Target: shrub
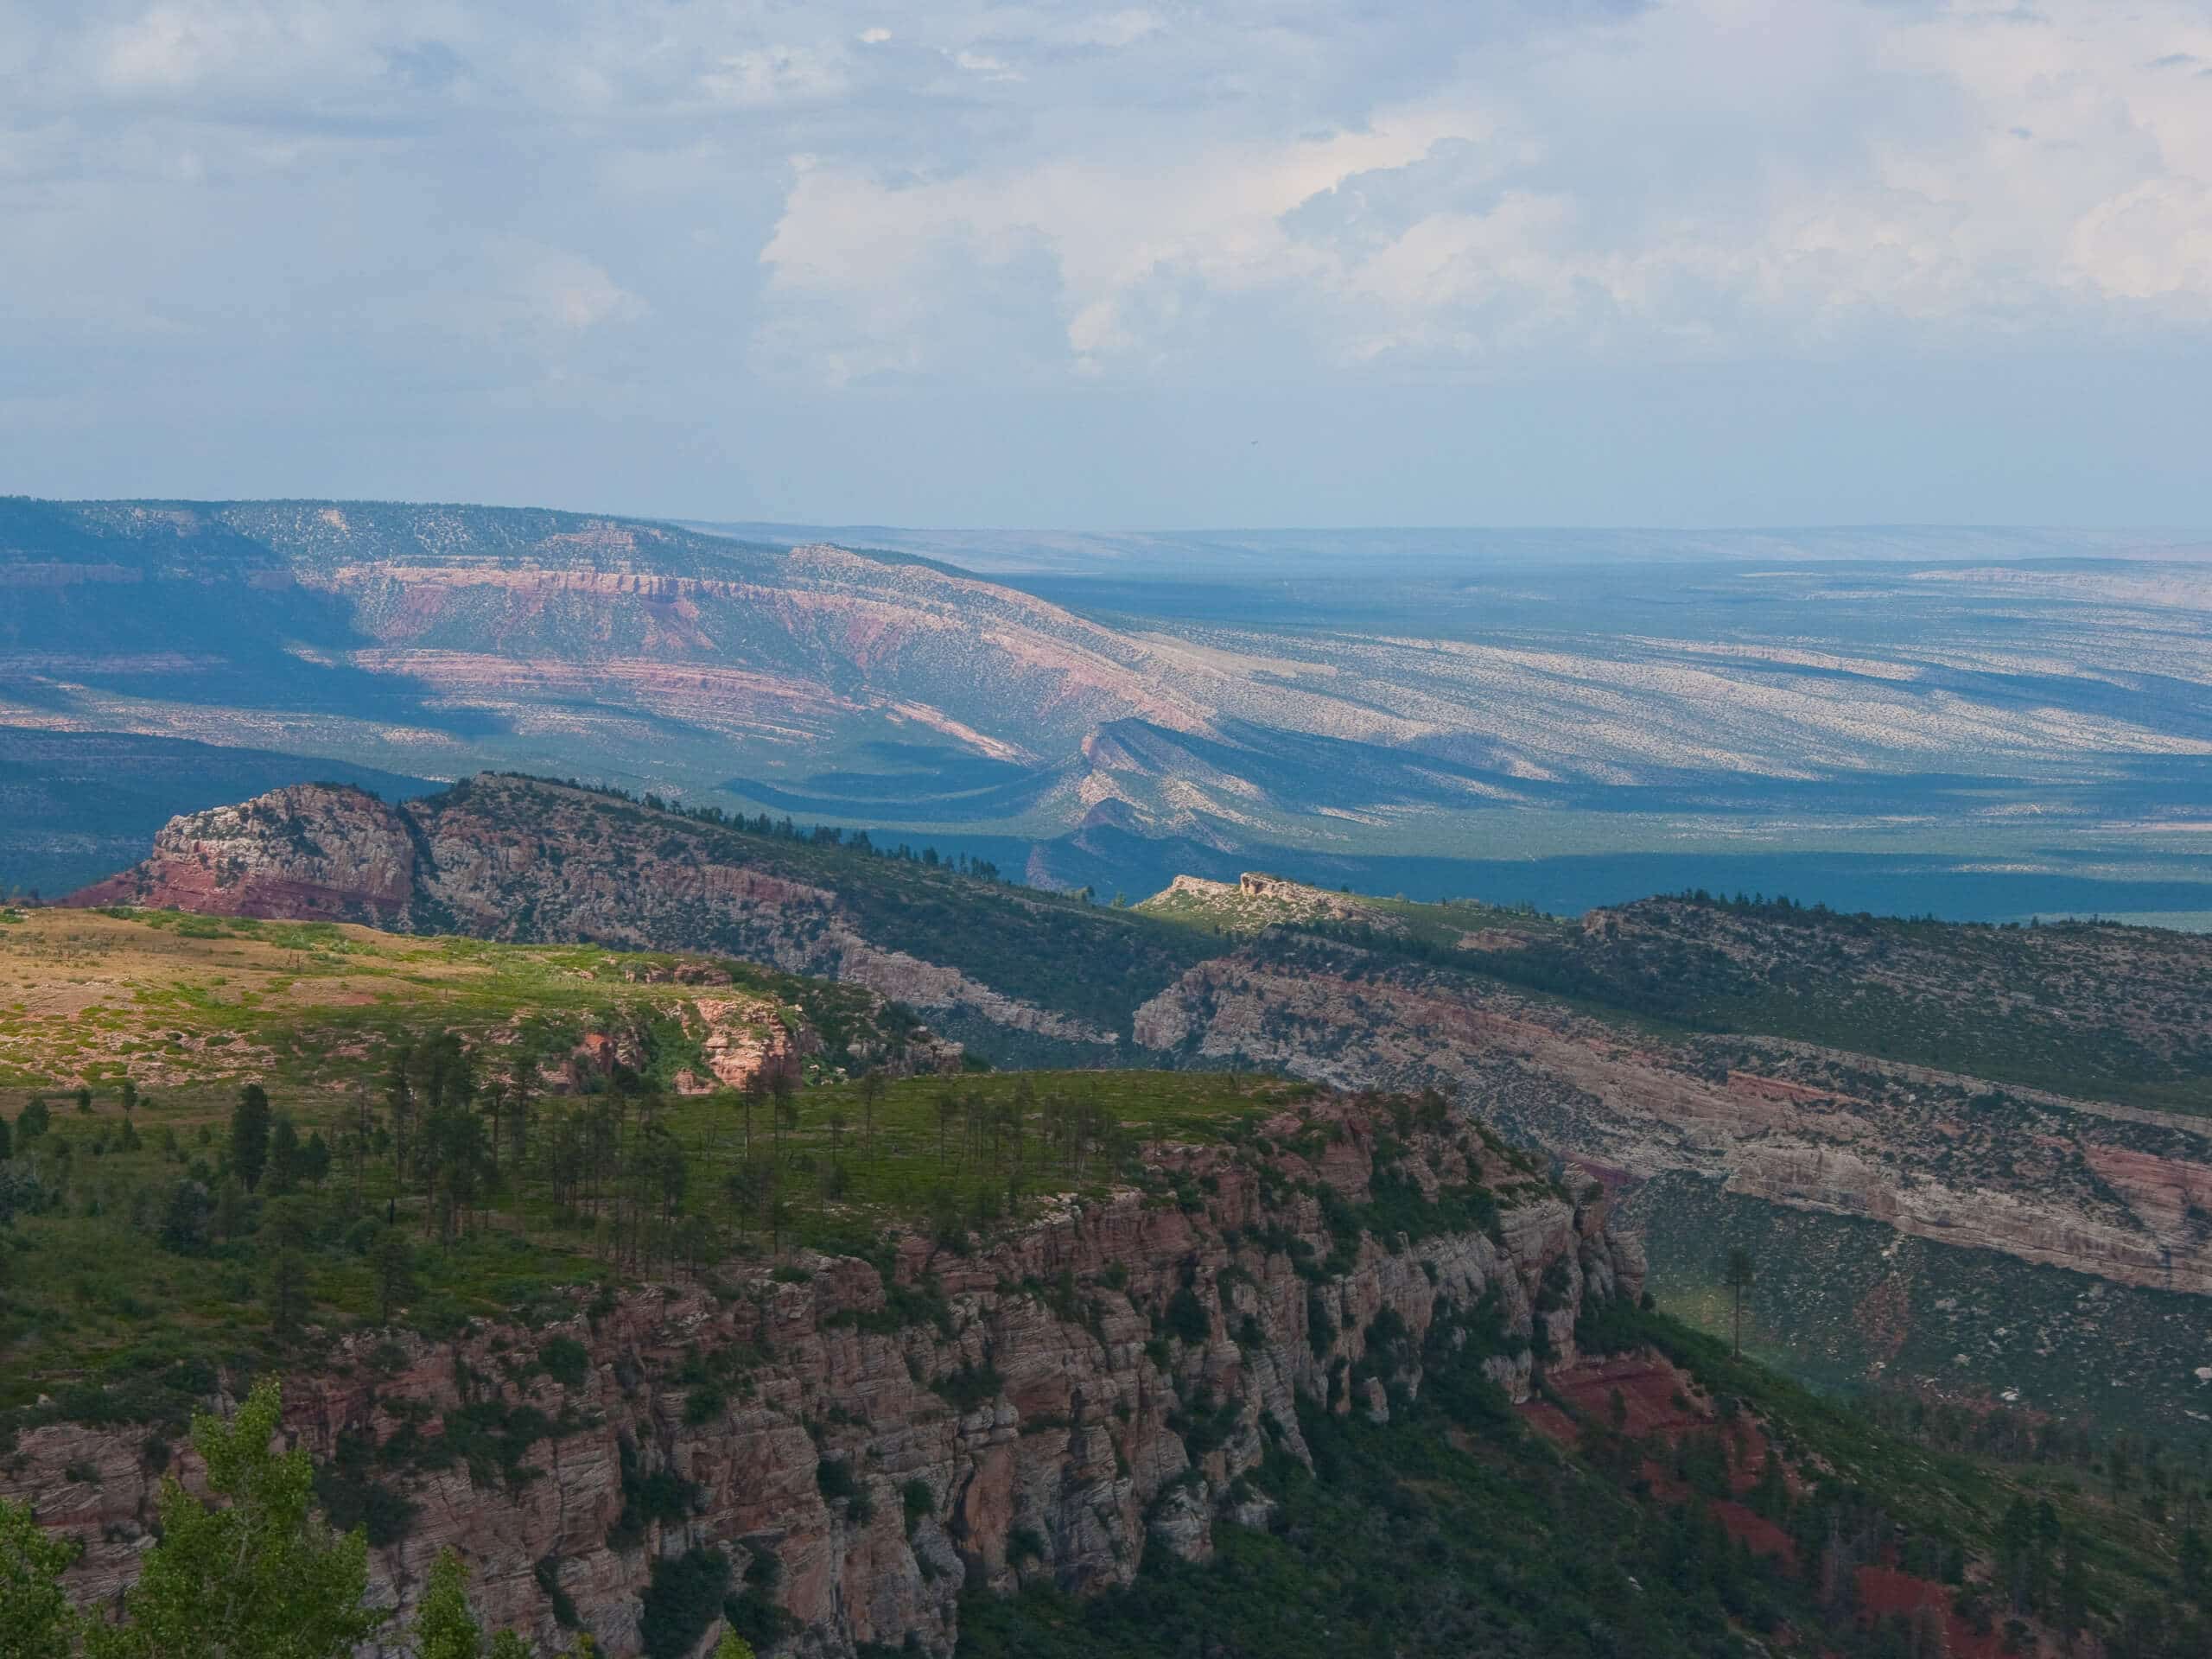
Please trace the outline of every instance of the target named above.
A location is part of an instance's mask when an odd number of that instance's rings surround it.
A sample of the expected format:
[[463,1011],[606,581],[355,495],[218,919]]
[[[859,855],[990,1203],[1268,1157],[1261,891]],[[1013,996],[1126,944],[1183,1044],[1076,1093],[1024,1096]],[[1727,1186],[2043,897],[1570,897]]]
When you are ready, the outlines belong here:
[[718,1384],[705,1383],[693,1388],[687,1395],[684,1410],[684,1421],[688,1426],[701,1427],[714,1421],[722,1414],[727,1406],[727,1395]]
[[979,1367],[965,1360],[958,1369],[931,1383],[932,1389],[964,1415],[1000,1395],[1004,1379],[988,1364]]
[[936,1508],[936,1497],[927,1483],[918,1478],[907,1480],[900,1491],[906,1534],[910,1540],[921,1521],[933,1515]]
[[1187,1344],[1195,1345],[1204,1344],[1211,1335],[1211,1321],[1205,1305],[1192,1287],[1183,1287],[1179,1288],[1169,1299],[1166,1313],[1166,1322],[1170,1334]]
[[565,1387],[575,1388],[583,1384],[588,1366],[588,1351],[579,1340],[565,1336],[556,1336],[545,1342],[538,1351],[538,1365],[544,1373]]
[[731,1573],[729,1559],[718,1550],[693,1548],[678,1558],[657,1558],[652,1565],[650,1583],[643,1597],[639,1631],[642,1651],[651,1659],[680,1659],[694,1648],[720,1611]]

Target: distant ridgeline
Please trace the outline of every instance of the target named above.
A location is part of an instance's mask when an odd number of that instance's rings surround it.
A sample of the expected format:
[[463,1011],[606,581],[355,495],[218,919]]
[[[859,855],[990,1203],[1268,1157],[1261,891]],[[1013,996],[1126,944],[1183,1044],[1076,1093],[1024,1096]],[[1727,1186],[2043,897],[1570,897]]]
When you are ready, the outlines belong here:
[[[753,835],[799,842],[816,847],[838,847],[935,868],[941,866],[963,875],[990,881],[1007,880],[995,863],[957,853],[940,856],[935,846],[925,845],[918,851],[907,842],[878,847],[867,830],[817,823],[802,830],[788,815],[776,819],[765,811],[756,817],[728,812],[716,805],[690,806],[666,800],[652,791],[634,794],[613,785],[582,782],[571,777],[564,781],[567,788]],[[493,774],[532,783],[559,781],[509,771]]]

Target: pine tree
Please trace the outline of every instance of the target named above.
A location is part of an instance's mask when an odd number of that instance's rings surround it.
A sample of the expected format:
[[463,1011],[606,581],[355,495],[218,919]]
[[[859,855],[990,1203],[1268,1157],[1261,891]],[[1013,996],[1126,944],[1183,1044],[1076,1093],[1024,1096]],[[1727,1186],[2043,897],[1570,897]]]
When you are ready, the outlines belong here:
[[302,1326],[311,1305],[307,1261],[297,1249],[283,1248],[272,1259],[264,1282],[264,1297],[273,1329],[282,1336],[295,1335]]
[[275,1116],[268,1134],[265,1165],[266,1195],[273,1197],[286,1195],[296,1188],[301,1174],[302,1147],[295,1122],[288,1113]]
[[415,1294],[412,1246],[397,1227],[385,1226],[371,1244],[367,1258],[378,1297],[379,1324],[390,1325],[394,1305],[404,1302]]
[[1756,1264],[1751,1251],[1737,1245],[1728,1250],[1723,1283],[1732,1291],[1733,1351],[1737,1357],[1741,1357],[1741,1319],[1744,1294],[1756,1281]]
[[249,1084],[243,1088],[231,1122],[230,1152],[232,1166],[249,1192],[260,1182],[268,1159],[271,1115],[269,1096],[258,1084]]

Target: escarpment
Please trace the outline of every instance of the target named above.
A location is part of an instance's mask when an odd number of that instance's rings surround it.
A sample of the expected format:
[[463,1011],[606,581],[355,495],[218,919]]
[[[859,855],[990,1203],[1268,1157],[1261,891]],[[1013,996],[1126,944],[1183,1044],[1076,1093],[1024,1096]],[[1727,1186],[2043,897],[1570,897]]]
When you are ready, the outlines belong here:
[[485,775],[434,796],[391,805],[359,789],[332,785],[289,786],[245,803],[172,818],[143,861],[64,899],[71,906],[134,906],[270,918],[350,920],[400,931],[460,934],[509,942],[588,942],[622,948],[712,951],[795,973],[846,981],[919,1008],[954,1010],[990,1027],[1103,1055],[1116,1046],[1129,1008],[1196,957],[1166,949],[1132,925],[1100,929],[1075,901],[956,873],[951,864],[873,857],[790,834],[743,833],[728,824],[538,780]]
[[1638,1033],[1471,977],[1392,970],[1349,946],[1244,950],[1198,966],[1139,1010],[1133,1027],[1139,1044],[1213,1063],[1255,1065],[1337,1086],[1446,1089],[1485,1120],[1573,1160],[1619,1187],[1669,1173],[1692,1173],[1770,1204],[1874,1220],[1903,1232],[2145,1287],[2212,1294],[2212,1236],[2200,1195],[2212,1191],[2212,1119],[2088,1101],[1801,1042],[1762,1038]]
[[[865,1644],[950,1649],[963,1589],[1046,1580],[1077,1593],[1128,1582],[1155,1550],[1203,1559],[1220,1526],[1265,1524],[1267,1503],[1239,1479],[1271,1449],[1306,1460],[1297,1402],[1385,1420],[1441,1366],[1478,1367],[1516,1399],[1528,1396],[1534,1369],[1573,1366],[1577,1319],[1602,1300],[1641,1290],[1641,1254],[1611,1228],[1603,1198],[1572,1204],[1518,1155],[1429,1106],[1320,1098],[1245,1128],[1230,1144],[1151,1146],[1139,1182],[1090,1200],[1063,1199],[1002,1237],[893,1232],[874,1260],[819,1255],[599,1297],[550,1325],[478,1323],[448,1341],[374,1331],[333,1338],[326,1362],[286,1377],[285,1424],[324,1468],[324,1498],[342,1518],[376,1516],[375,1595],[408,1607],[441,1548],[461,1551],[485,1620],[550,1642],[581,1626],[615,1654],[693,1651],[726,1621],[766,1649],[845,1656]],[[36,1496],[41,1519],[86,1543],[71,1586],[86,1602],[108,1603],[133,1576],[157,1478],[145,1427],[53,1423],[23,1431],[0,1475],[0,1493]]]

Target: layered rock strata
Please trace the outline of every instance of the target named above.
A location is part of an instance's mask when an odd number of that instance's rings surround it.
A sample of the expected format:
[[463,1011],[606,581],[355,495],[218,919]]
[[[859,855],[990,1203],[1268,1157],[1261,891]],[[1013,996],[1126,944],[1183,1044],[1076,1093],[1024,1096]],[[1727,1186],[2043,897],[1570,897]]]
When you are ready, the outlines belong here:
[[[1642,1256],[1610,1227],[1603,1198],[1576,1207],[1494,1142],[1463,1128],[1409,1128],[1353,1103],[1323,1099],[1268,1122],[1248,1147],[1154,1147],[1145,1187],[1058,1203],[1022,1229],[991,1242],[897,1238],[888,1268],[831,1256],[622,1295],[550,1328],[479,1324],[452,1343],[368,1332],[338,1340],[327,1366],[286,1379],[286,1431],[325,1462],[379,1446],[385,1479],[416,1509],[411,1530],[373,1555],[374,1595],[406,1608],[442,1548],[462,1552],[483,1617],[554,1644],[569,1618],[619,1655],[638,1652],[658,1563],[710,1554],[728,1564],[728,1592],[773,1605],[791,1651],[848,1656],[861,1643],[950,1649],[963,1588],[1048,1580],[1077,1593],[1129,1581],[1154,1550],[1203,1559],[1220,1524],[1264,1524],[1265,1507],[1238,1478],[1273,1445],[1304,1459],[1296,1397],[1385,1419],[1443,1354],[1484,1365],[1512,1396],[1527,1398],[1537,1347],[1554,1369],[1574,1364],[1574,1325],[1586,1300],[1639,1293]],[[143,1429],[58,1425],[27,1430],[0,1474],[0,1493],[35,1501],[40,1519],[86,1543],[70,1584],[86,1602],[109,1604],[133,1578],[157,1488]],[[1390,1215],[1488,1216],[1486,1224],[1377,1237],[1370,1224],[1379,1175],[1397,1201]]]

